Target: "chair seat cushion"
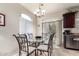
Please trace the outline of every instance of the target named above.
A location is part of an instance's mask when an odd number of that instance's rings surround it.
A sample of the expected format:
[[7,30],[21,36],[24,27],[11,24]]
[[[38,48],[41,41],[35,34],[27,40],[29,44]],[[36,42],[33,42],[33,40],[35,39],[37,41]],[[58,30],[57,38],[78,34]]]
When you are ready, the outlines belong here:
[[[28,45],[29,49],[29,53],[35,50],[35,47],[29,46]],[[25,44],[26,46],[26,51],[27,49],[27,44]]]
[[48,48],[48,46],[46,45],[41,45],[36,49],[43,50],[47,50]]
[[[31,55],[32,52],[36,50],[35,49],[34,47],[29,47],[29,54]],[[22,56],[28,55],[26,52],[22,51],[20,52],[23,53]],[[27,49],[26,50],[27,52]]]
[[35,47],[29,47],[29,53],[35,50]]
[[48,44],[48,41],[50,40],[45,40],[44,44]]

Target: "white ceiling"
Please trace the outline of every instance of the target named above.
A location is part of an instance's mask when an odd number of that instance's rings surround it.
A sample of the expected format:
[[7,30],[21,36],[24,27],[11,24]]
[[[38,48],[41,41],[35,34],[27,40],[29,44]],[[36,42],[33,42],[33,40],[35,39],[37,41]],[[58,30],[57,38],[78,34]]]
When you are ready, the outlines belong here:
[[[79,3],[45,3],[43,8],[46,9],[46,13],[51,13],[64,10],[65,9],[77,6],[79,6]],[[31,12],[34,13],[35,9],[38,9],[39,5],[39,3],[21,3],[22,7],[23,6]]]

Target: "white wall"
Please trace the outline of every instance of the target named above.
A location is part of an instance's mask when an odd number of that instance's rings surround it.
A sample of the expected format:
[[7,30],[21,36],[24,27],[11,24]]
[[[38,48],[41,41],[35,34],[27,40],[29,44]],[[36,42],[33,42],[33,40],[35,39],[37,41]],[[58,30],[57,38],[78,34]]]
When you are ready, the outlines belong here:
[[[35,21],[35,16],[32,15],[34,14],[32,14],[27,10],[25,8],[18,4],[13,4],[15,3],[11,4],[13,3],[10,4],[6,3],[2,4],[0,4],[0,13],[2,13],[6,15],[5,22],[6,20],[6,24],[5,27],[0,26],[0,55],[9,55],[7,54],[11,55],[9,54],[13,52],[18,48],[17,45],[18,47],[16,40],[12,35],[18,33],[19,33],[19,26],[20,14],[23,13],[27,14],[29,16]],[[33,24],[34,28],[33,29],[35,32],[35,25],[33,21],[34,26]]]

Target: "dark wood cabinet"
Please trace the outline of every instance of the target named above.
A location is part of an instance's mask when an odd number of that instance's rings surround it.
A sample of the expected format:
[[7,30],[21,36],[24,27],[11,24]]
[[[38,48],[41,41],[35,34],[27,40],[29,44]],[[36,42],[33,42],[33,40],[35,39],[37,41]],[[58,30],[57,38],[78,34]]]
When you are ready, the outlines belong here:
[[75,13],[77,12],[69,12],[71,13],[67,13],[63,15],[63,27],[66,28],[74,28],[75,26]]

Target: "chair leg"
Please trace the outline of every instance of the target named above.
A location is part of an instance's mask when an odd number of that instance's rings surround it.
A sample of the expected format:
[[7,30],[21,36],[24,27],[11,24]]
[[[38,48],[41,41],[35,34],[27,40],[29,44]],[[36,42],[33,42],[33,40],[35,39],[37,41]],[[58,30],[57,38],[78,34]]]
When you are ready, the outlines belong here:
[[48,55],[49,57],[49,53],[48,51]]
[[40,55],[42,55],[42,51],[40,49]]
[[49,56],[51,56],[51,52],[50,51]]
[[48,51],[48,56],[50,56],[50,48]]
[[51,47],[50,52],[50,57],[52,55],[52,51],[53,49]]
[[52,51],[49,50],[48,52],[48,56],[51,56],[52,52]]
[[19,56],[21,56],[21,50],[19,48]]
[[37,50],[35,50],[35,56],[37,56]]
[[22,49],[19,45],[19,56],[23,55],[21,53],[21,49]]
[[38,49],[37,51],[37,57],[38,55]]
[[29,56],[29,54],[25,55],[28,56]]
[[50,51],[50,57],[52,55],[52,51]]

